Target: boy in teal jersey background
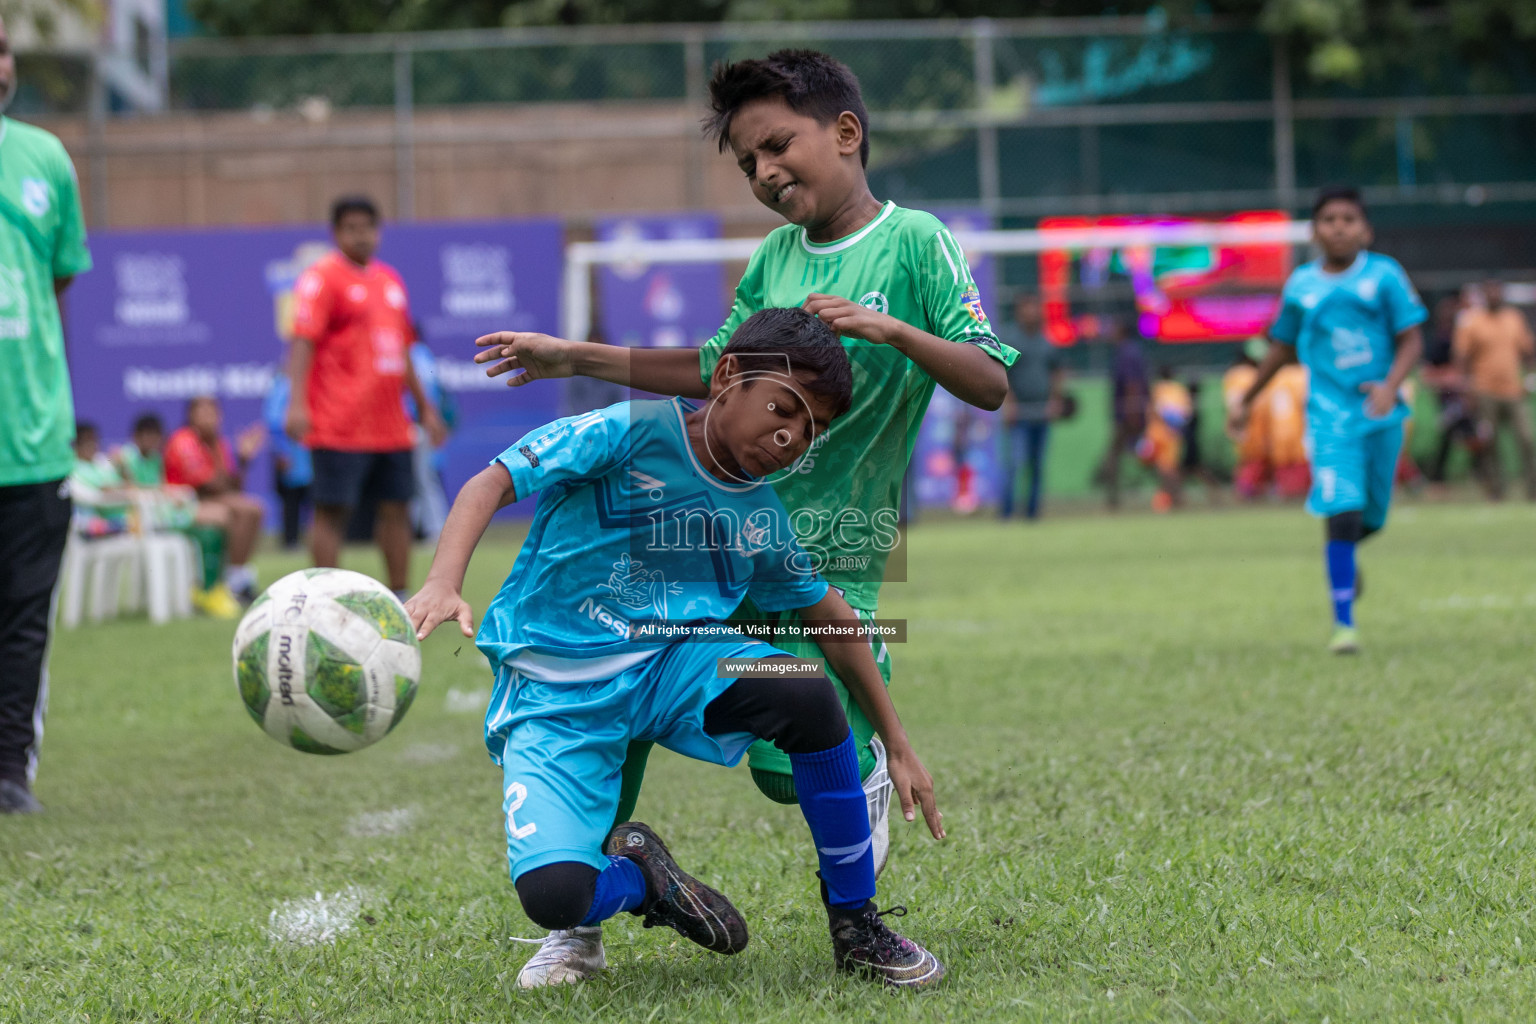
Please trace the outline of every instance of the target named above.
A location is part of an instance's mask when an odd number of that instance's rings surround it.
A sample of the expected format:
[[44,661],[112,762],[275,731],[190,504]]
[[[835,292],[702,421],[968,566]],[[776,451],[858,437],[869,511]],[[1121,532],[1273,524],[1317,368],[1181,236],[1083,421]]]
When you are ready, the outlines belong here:
[[[899,548],[900,489],[923,416],[936,384],[981,409],[998,409],[1007,390],[1006,368],[1017,355],[996,340],[961,249],[937,217],[874,199],[867,182],[868,120],[857,79],[845,65],[817,52],[788,50],[716,68],[710,85],[711,113],[706,130],[733,155],[756,199],[790,222],[772,232],[750,259],[726,323],[703,350],[634,350],[579,343],[537,334],[501,332],[477,339],[490,375],[522,370],[507,383],[518,387],[542,378],[586,375],[660,394],[702,397],[721,350],[737,325],[762,308],[802,305],[838,332],[854,369],[853,406],[813,447],[797,471],[774,482],[801,543],[862,619],[873,618],[891,553]],[[902,765],[886,763],[871,726],[836,675],[832,676],[856,737],[875,840],[877,869],[887,853],[890,793],[907,785]],[[753,779],[765,794],[783,803],[796,800],[787,757],[768,743],[758,743],[749,753]],[[634,808],[649,746],[637,743],[625,765],[621,820]],[[794,612],[766,616],[745,604],[739,616],[795,624]],[[883,677],[889,682],[890,654],[877,642],[873,650]],[[776,645],[792,654],[813,654],[812,645],[779,639]]]
[[1428,314],[1401,266],[1391,258],[1367,249],[1374,237],[1360,195],[1354,188],[1333,188],[1320,191],[1313,208],[1314,240],[1323,256],[1294,270],[1283,289],[1281,310],[1269,331],[1272,346],[1231,420],[1234,434],[1244,427],[1256,396],[1283,365],[1299,361],[1310,371],[1305,433],[1313,465],[1313,484],[1307,510],[1327,522],[1325,556],[1334,612],[1330,650],[1341,655],[1359,651],[1352,606],[1357,593],[1356,545],[1385,526],[1408,410],[1400,389],[1423,352],[1421,325]]

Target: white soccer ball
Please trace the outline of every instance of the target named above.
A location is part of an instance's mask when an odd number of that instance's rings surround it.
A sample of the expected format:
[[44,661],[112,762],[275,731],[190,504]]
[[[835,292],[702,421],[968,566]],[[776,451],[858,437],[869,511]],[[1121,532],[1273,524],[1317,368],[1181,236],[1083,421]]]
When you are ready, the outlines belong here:
[[235,681],[248,712],[270,737],[297,750],[318,754],[339,754],[358,750],[381,739],[401,720],[417,692],[421,666],[419,642],[401,603],[387,587],[368,576],[345,570],[321,568],[297,571],[273,583],[251,606],[236,629],[233,650]]

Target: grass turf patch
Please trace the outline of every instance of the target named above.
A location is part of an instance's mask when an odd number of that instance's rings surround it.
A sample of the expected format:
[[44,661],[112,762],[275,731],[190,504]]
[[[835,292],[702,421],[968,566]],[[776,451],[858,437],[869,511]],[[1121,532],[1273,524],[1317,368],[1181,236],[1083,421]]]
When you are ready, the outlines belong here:
[[[1320,527],[1295,510],[919,526],[911,533],[910,583],[887,588],[881,615],[909,620],[909,643],[893,648],[895,697],[919,752],[935,775],[951,838],[939,845],[897,819],[880,901],[912,909],[899,926],[945,959],[952,973],[939,992],[899,997],[833,973],[808,839],[798,812],[759,798],[748,777],[656,752],[639,809],[689,870],[732,895],[749,920],[753,945],[739,958],[716,957],[625,915],[607,926],[610,972],[588,985],[524,994],[514,980],[530,950],[508,937],[536,937],[506,879],[498,775],[481,746],[477,694],[489,691],[489,673],[472,644],[447,627],[423,645],[423,683],[414,708],[390,737],[359,753],[323,759],[281,748],[248,721],[231,675],[228,622],[115,623],[59,634],[39,793],[47,815],[0,819],[0,1021],[462,1021],[638,1019],[738,1020],[1523,1020],[1532,999],[1533,716],[1532,621],[1536,614],[1536,516],[1528,507],[1409,507],[1362,552],[1372,588],[1358,610],[1364,654],[1329,657]],[[479,613],[512,563],[517,536],[497,534],[477,553],[466,595]],[[262,563],[267,580],[299,564],[275,556]],[[375,554],[355,551],[349,567],[375,569]]]

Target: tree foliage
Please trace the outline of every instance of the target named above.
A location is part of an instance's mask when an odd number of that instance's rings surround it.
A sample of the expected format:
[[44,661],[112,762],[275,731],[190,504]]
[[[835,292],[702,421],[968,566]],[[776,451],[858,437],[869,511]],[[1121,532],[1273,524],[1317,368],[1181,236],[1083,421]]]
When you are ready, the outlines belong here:
[[[1093,17],[1106,12],[1100,0],[851,0],[324,0],[189,0],[190,13],[213,33],[228,36],[296,35],[489,27],[741,21],[758,22],[908,18]],[[1451,41],[1457,58],[1475,66],[1496,67],[1509,55],[1509,48],[1536,42],[1536,0],[1127,0],[1114,8],[1123,15],[1159,14],[1175,25],[1196,26],[1211,15],[1238,17],[1290,42],[1301,66],[1315,81],[1351,83],[1416,61],[1426,44]]]

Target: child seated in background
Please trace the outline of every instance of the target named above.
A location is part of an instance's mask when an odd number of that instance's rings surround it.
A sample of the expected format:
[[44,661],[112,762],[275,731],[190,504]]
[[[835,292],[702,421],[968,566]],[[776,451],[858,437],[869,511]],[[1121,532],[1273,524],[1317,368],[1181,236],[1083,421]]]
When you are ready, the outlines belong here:
[[162,419],[152,411],[139,416],[134,422],[131,442],[118,450],[115,460],[126,483],[137,490],[148,515],[147,528],[185,533],[198,548],[202,569],[202,578],[193,590],[193,604],[201,613],[216,618],[234,618],[240,613],[239,602],[220,584],[224,563],[225,534],[222,526],[198,519],[199,499],[194,488],[167,483],[164,458],[165,434]]
[[131,497],[118,470],[100,449],[99,429],[92,423],[81,421],[76,424],[75,454],[77,459],[69,477],[70,493],[75,506],[76,532],[88,538],[98,538],[128,531]]
[[193,524],[197,501],[195,492],[189,488],[172,486],[166,483],[163,457],[164,429],[160,417],[154,413],[143,413],[133,422],[131,442],[120,447],[114,455],[113,461],[124,483],[142,499],[141,506],[148,514],[149,520],[143,528],[165,530],[188,530]]
[[194,489],[198,499],[194,523],[217,529],[224,537],[225,563],[222,583],[205,568],[205,590],[194,598],[201,611],[219,617],[238,617],[241,602],[247,603],[256,596],[256,576],[247,563],[258,539],[264,515],[264,506],[259,498],[242,492],[244,469],[265,442],[265,428],[259,423],[240,433],[235,449],[221,436],[222,412],[217,398],[201,395],[188,401],[185,425],[173,433],[166,444],[164,459],[166,482]]

